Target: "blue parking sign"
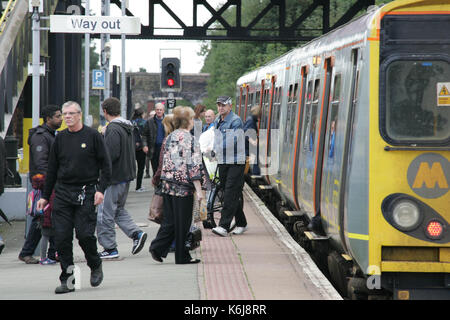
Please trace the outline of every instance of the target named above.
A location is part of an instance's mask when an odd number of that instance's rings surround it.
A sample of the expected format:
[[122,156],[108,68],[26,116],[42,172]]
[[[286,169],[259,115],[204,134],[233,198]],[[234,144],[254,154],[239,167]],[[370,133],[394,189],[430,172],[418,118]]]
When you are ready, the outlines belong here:
[[103,70],[96,69],[92,70],[92,89],[105,89],[105,71]]

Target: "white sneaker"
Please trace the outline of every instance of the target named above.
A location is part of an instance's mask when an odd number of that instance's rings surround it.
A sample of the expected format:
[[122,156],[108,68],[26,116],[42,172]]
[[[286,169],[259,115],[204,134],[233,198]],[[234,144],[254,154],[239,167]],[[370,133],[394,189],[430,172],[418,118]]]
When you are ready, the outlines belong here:
[[246,226],[244,227],[236,227],[234,231],[233,230],[232,234],[239,235],[247,231],[248,229],[248,227]]
[[236,226],[236,224],[235,219],[233,219],[230,225],[230,229],[229,227],[230,232],[234,230]]
[[218,226],[214,228],[213,227],[212,232],[220,236],[224,237],[228,236],[228,232],[222,227]]
[[144,188],[142,187],[136,190],[136,192],[142,193],[140,192],[144,192],[148,191]]

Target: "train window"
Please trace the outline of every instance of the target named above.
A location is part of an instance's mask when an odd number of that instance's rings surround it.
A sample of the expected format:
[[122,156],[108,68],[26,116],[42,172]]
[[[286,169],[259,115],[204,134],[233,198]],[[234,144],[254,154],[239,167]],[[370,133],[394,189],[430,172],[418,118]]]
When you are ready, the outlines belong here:
[[338,74],[336,76],[335,74],[334,81],[333,95],[332,102],[334,102],[339,101],[340,97],[341,89],[341,76],[342,75]]
[[312,81],[309,81],[308,84],[307,100],[307,102],[311,103],[312,97]]
[[297,100],[298,84],[299,83],[295,83],[293,95],[292,100],[294,102],[298,101]]
[[319,97],[320,85],[320,79],[316,79],[318,80],[315,80],[314,87],[314,93],[313,100],[314,102],[318,101]]
[[450,105],[449,100],[450,92],[450,61],[436,59],[428,60],[403,60],[397,59],[385,65],[385,111],[385,127],[388,138],[398,143],[439,143],[448,142],[450,138]]
[[314,147],[317,122],[318,117],[317,117],[319,101],[320,83],[320,79],[316,79],[314,85],[314,94],[313,101],[311,107],[311,117],[310,121],[311,121],[309,136],[309,145],[310,151],[313,151]]
[[292,83],[289,87],[288,98],[288,102],[291,102],[292,100]]
[[312,84],[313,84],[312,80],[308,82],[307,96],[306,105],[304,113],[304,117],[303,130],[302,137],[304,137],[303,148],[304,151],[308,150],[308,137],[307,133],[309,132],[311,115],[311,111],[312,91]]

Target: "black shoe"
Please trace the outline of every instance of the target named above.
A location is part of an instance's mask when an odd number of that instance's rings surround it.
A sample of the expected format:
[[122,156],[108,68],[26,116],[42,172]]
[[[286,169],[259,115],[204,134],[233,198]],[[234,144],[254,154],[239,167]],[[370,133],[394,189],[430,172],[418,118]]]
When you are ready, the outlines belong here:
[[163,261],[161,257],[161,256],[158,255],[154,250],[150,249],[149,251],[151,255],[154,260],[159,262],[163,262]]
[[71,290],[69,287],[68,287],[66,282],[61,282],[61,285],[56,288],[55,290],[55,294],[63,294],[76,291],[75,290],[74,286]]
[[145,179],[150,178],[150,176],[148,172],[144,177]]
[[96,287],[100,285],[103,279],[103,275],[102,266],[100,263],[99,267],[96,268],[91,270],[91,272],[90,283],[92,287]]
[[186,262],[180,263],[177,264],[197,264],[201,262],[201,260],[199,259],[190,259],[192,260]]
[[1,240],[0,241],[0,255],[5,246],[4,242]]

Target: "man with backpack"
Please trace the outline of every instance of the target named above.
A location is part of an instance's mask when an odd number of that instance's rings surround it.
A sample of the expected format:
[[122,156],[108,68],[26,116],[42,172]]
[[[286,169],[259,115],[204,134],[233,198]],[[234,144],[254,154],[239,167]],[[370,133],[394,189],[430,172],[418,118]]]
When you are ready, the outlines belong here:
[[102,108],[106,119],[109,123],[105,132],[105,144],[111,159],[112,169],[111,183],[104,192],[104,202],[98,207],[97,226],[98,242],[104,247],[104,251],[100,253],[100,258],[104,259],[119,258],[116,239],[115,228],[116,223],[126,235],[133,240],[132,254],[137,254],[143,247],[147,237],[147,234],[141,230],[132,219],[130,215],[125,208],[130,182],[136,177],[136,166],[135,153],[134,128],[130,121],[120,117],[121,107],[120,101],[116,98],[108,98],[102,104]]

